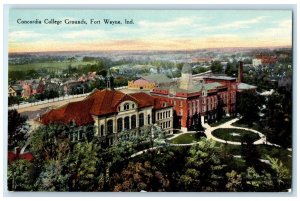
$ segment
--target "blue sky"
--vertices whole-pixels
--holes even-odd
[[[41,9],[11,9],[9,16],[9,52],[37,51],[100,50],[173,50],[195,49],[217,47],[255,47],[278,46],[291,46],[292,42],[292,12],[287,10],[194,10],[93,10],[57,9],[53,10]],[[85,19],[89,25],[65,25],[67,24],[55,25],[43,24],[44,19],[52,19],[59,20],[65,21],[65,19],[78,20]],[[17,19],[28,20],[33,20],[38,19],[42,21],[41,25],[18,24]],[[120,25],[107,25],[103,24],[103,19],[119,20],[124,24]],[[90,24],[90,19],[98,19],[102,21],[101,25]],[[133,25],[127,25],[123,22],[126,19],[135,21]]]

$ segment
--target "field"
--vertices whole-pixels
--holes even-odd
[[[77,61],[70,62],[68,61],[64,61],[60,62],[50,62],[36,63],[24,64],[20,65],[14,64],[9,64],[9,71],[24,71],[33,70],[46,69],[50,71],[53,71],[67,69],[69,66],[77,68],[77,67],[86,65],[90,64],[91,65],[97,63],[94,61],[89,62]]]

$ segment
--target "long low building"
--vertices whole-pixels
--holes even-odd
[[[39,122],[46,125],[53,123],[60,123],[69,125],[74,122],[77,126],[94,125],[96,129],[95,135],[101,138],[105,138],[109,145],[113,143],[117,136],[117,134],[125,130],[130,130],[138,132],[141,127],[154,124],[161,127],[162,131],[168,134],[173,134],[173,109],[168,103],[142,92],[130,94],[126,94],[117,90],[106,89],[104,90],[96,90],[89,95],[88,97],[81,101],[69,103],[59,108],[50,110],[39,118]]]

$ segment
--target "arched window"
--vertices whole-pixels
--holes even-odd
[[[101,125],[100,133],[100,137],[104,136],[104,125]]]
[[[137,128],[136,127],[136,115],[132,115],[134,116],[131,116],[131,129]]]
[[[124,107],[124,110],[129,110],[129,104],[127,103],[125,103],[123,107]]]
[[[126,129],[130,129],[129,117],[127,115],[124,119],[124,128]]]
[[[123,119],[121,118],[120,117],[117,121],[117,132],[121,132],[123,128]]]
[[[151,117],[149,113],[148,116],[148,124],[151,124]]]
[[[145,126],[144,125],[144,114],[142,113],[140,114],[139,115],[139,127]]]
[[[108,134],[112,134],[113,132],[113,120],[108,120],[107,125],[107,130]]]

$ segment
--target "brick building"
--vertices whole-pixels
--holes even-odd
[[[192,126],[194,126],[199,123],[200,119],[203,124],[205,120],[213,120],[217,118],[217,111],[219,106],[228,115],[235,113],[236,91],[237,90],[236,83],[237,85],[236,78],[232,78],[227,76],[214,76],[216,75],[209,76],[193,77],[191,67],[189,64],[185,64],[182,69],[182,74],[177,84],[170,87],[159,87],[155,88],[150,92],[152,96],[156,97],[165,102],[173,106],[175,116],[174,121],[183,130],[187,130]]]

